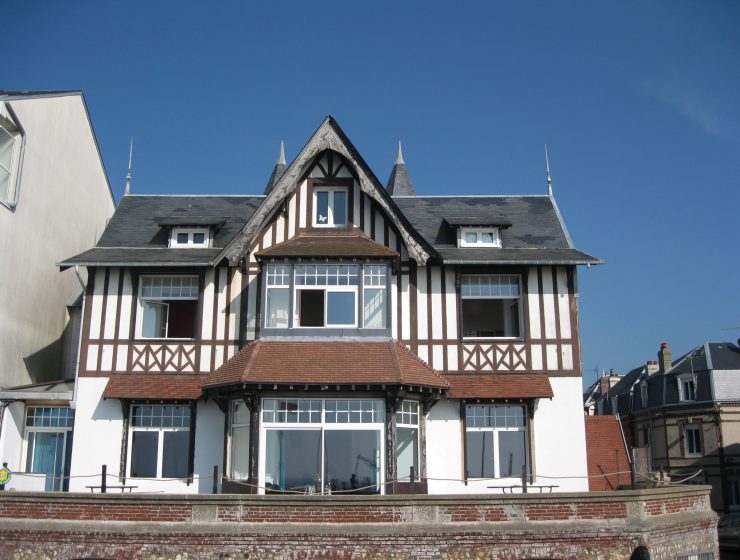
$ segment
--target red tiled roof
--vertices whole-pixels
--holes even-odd
[[[553,392],[548,377],[543,374],[514,374],[450,374],[444,376],[450,386],[448,398],[477,398],[488,399],[511,398],[553,398]]]
[[[587,451],[587,459],[590,491],[613,490],[622,485],[631,484],[630,469],[628,457],[619,423],[616,416],[598,416],[585,416],[585,428]],[[624,473],[619,475],[613,474],[619,472]],[[606,474],[612,476],[601,476]]]
[[[395,385],[411,385],[440,388],[447,388],[447,383],[439,374],[405,347],[396,342],[330,341],[260,341],[247,344],[240,352],[209,376],[203,383],[203,387],[212,387],[239,383],[262,384],[309,384],[346,385],[350,384]]]
[[[301,233],[288,241],[271,246],[256,253],[257,257],[369,257],[396,258],[398,254],[385,246],[371,239],[360,230],[355,228],[350,230],[313,231]]]
[[[206,375],[188,374],[132,374],[115,374],[110,377],[103,394],[103,398],[136,399],[181,400],[196,400],[203,394],[200,386]]]

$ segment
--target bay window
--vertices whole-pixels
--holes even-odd
[[[310,493],[330,493],[334,491],[353,491],[359,493],[379,493],[382,468],[382,438],[385,416],[385,405],[382,399],[316,399],[268,398],[263,400],[261,442],[264,447],[259,454],[264,458],[261,468],[263,481],[268,492],[289,490]]]
[[[302,327],[323,327],[327,326],[354,327],[357,323],[357,301],[359,280],[358,269],[357,265],[296,265],[295,270],[296,296],[297,305],[298,325]]]
[[[130,476],[150,478],[187,478],[189,472],[191,408],[187,405],[134,405],[131,412],[130,445]]]
[[[496,478],[521,477],[522,469],[527,463],[526,407],[518,405],[466,405],[465,410],[465,441],[467,474],[467,478]]]
[[[138,338],[160,338],[191,339],[196,337],[196,324],[198,293],[198,278],[191,276],[142,276],[141,281],[139,299]]]
[[[515,275],[464,275],[461,279],[461,309],[463,337],[474,338],[517,338],[521,336],[520,304],[521,294],[519,277]]]

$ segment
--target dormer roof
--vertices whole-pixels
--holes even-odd
[[[295,258],[300,257],[353,258],[398,258],[398,253],[373,240],[356,227],[350,230],[307,232],[304,232],[289,240],[259,251],[256,256],[260,258],[277,257]]]

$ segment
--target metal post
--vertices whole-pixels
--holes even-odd
[[[631,456],[632,454],[630,465],[631,483],[631,487],[634,491],[636,488],[636,471],[634,453],[634,448],[632,448],[631,451]]]
[[[107,489],[107,465],[103,463],[102,467],[101,480],[101,493],[106,493]]]
[[[415,467],[412,465],[410,468],[410,484],[411,482],[410,492],[413,496],[415,493]]]
[[[212,494],[217,494],[218,492],[218,465],[214,465],[213,468],[213,477],[212,490]]]
[[[523,466],[522,464],[522,493],[526,494],[527,492],[528,494],[527,483],[527,468],[525,463]]]

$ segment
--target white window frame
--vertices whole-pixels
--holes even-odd
[[[72,425],[67,427],[66,422],[64,426],[58,425],[40,426],[28,426],[29,415],[30,409],[62,409],[71,411],[70,407],[62,406],[27,405],[25,410],[23,424],[23,445],[24,469],[28,472],[33,472],[28,470],[28,465],[33,465],[33,462],[36,448],[34,435],[34,446],[30,445],[29,437],[31,433],[63,433],[62,463],[62,476],[64,476],[65,467],[64,462],[67,456],[67,446],[69,435],[74,429],[74,410],[71,415]],[[62,490],[65,485],[64,479],[60,480],[57,489],[57,483],[55,478],[53,485],[55,490]]]
[[[171,248],[209,248],[211,245],[210,232],[210,228],[200,228],[172,227],[169,246]],[[204,234],[204,243],[196,243],[193,237],[197,234]],[[178,235],[182,235],[187,235],[187,241],[183,243],[178,241]]]
[[[377,484],[379,488],[379,494],[385,494],[385,454],[386,450],[385,425],[385,413],[384,411],[380,422],[354,423],[331,423],[326,421],[326,401],[371,401],[381,405],[380,410],[385,411],[385,404],[382,399],[368,398],[343,398],[339,397],[322,399],[295,397],[263,397],[260,416],[259,459],[258,478],[259,493],[266,494],[267,436],[268,430],[320,430],[321,451],[320,472],[322,479],[322,487],[327,482],[323,480],[325,469],[325,431],[342,431],[355,430],[375,431],[379,433],[379,442],[380,460],[377,466]],[[265,420],[265,401],[270,399],[320,402],[320,422],[270,422]],[[316,493],[324,493],[324,489],[315,489]]]
[[[150,477],[137,477],[132,475],[133,463],[133,436],[135,432],[154,432],[158,433],[157,455],[157,464],[156,475],[154,478],[159,479],[163,478],[162,473],[164,454],[164,432],[188,432],[190,438],[190,432],[193,423],[192,410],[188,404],[134,404],[130,407],[129,418],[127,450],[127,465],[126,472],[131,479],[147,479]],[[189,424],[187,427],[153,427],[133,426],[134,411],[137,406],[165,407],[163,408],[178,406],[187,408],[190,415]],[[188,462],[193,450],[188,448]],[[190,478],[187,476],[180,479],[184,481]],[[188,445],[190,447],[190,439]]]
[[[421,432],[422,410],[421,403],[413,400],[403,400],[400,404],[396,413],[396,431],[400,428],[416,429],[417,439],[417,445],[416,462],[417,468],[415,473],[416,481],[420,480],[421,458]],[[417,419],[416,424],[401,421],[406,417],[415,414]],[[397,478],[402,481],[406,480],[410,473],[398,471]],[[416,408],[415,412],[404,410],[404,407],[412,408]]]
[[[694,375],[690,374],[682,375],[677,377],[678,388],[679,396],[679,401],[684,402],[696,402],[696,379]],[[690,392],[694,394],[688,396],[685,385],[690,384],[692,388]]]
[[[389,267],[384,264],[367,264],[362,266],[362,271],[363,279],[362,286],[363,290],[362,297],[362,323],[364,328],[371,328],[384,329],[388,328],[389,292],[387,288]],[[366,293],[370,290],[376,290],[374,289],[382,290],[384,294],[383,325],[380,327],[366,327],[365,307],[367,300]],[[379,284],[373,283],[376,278],[383,281]],[[378,272],[378,267],[382,267],[383,272]]]
[[[169,341],[188,340],[196,340],[198,336],[198,332],[197,315],[195,321],[195,326],[194,337],[190,338],[169,338],[166,331],[164,338],[160,337],[146,337],[142,335],[143,319],[144,309],[143,302],[160,302],[176,300],[189,301],[198,301],[199,295],[195,297],[158,297],[144,296],[143,293],[145,279],[154,278],[195,278],[198,291],[200,290],[198,276],[190,275],[141,275],[139,279],[137,303],[136,336],[136,340],[165,340]],[[168,304],[162,303],[160,304],[167,306],[167,312],[169,315],[169,308]],[[169,319],[168,317],[167,328],[169,332]]]
[[[313,188],[312,201],[313,199],[312,222],[313,227],[322,228],[342,228],[347,227],[349,219],[348,211],[349,197],[349,191],[348,187],[340,186],[316,186]],[[334,200],[336,191],[345,193],[345,224],[334,224],[334,209],[335,205]],[[326,223],[320,223],[317,218],[318,211],[317,196],[319,192],[328,192],[328,215]]]
[[[25,135],[22,128],[18,126],[8,117],[3,116],[2,111],[3,107],[0,107],[0,134],[5,134],[13,141],[9,169],[0,163],[0,172],[8,174],[8,188],[6,196],[0,196],[0,204],[12,210],[17,206],[20,181],[20,175],[23,156],[25,149]]]
[[[460,328],[463,340],[524,340],[525,325],[523,318],[523,299],[522,280],[521,275],[515,274],[465,274],[461,276],[461,283],[464,278],[478,277],[505,278],[516,278],[518,285],[518,295],[505,297],[501,296],[484,296],[480,295],[472,296],[465,296],[462,292],[463,289],[461,284],[460,300]],[[518,300],[518,312],[519,332],[519,336],[484,337],[486,336],[464,336],[464,315],[462,306],[462,302],[467,299],[479,300],[483,299]],[[507,309],[504,314],[504,319],[505,325],[508,320],[509,314]]]
[[[360,275],[363,274],[363,266],[355,264],[332,264],[315,265],[311,264],[309,265],[299,264],[294,266],[293,271],[294,275],[293,304],[293,325],[299,328],[314,329],[339,328],[358,328],[360,319],[359,314],[358,305],[360,293]],[[297,275],[297,270],[299,266],[320,266],[335,267],[346,266],[355,267],[356,273],[357,283],[352,285],[308,284],[303,284],[299,285],[296,279]],[[324,325],[320,326],[305,326],[300,324],[300,297],[298,292],[304,290],[324,290]],[[354,323],[328,323],[328,292],[341,292],[354,294]]]
[[[290,328],[291,324],[290,295],[290,290],[291,274],[293,274],[293,266],[285,264],[268,264],[264,270],[266,287],[265,292],[265,315],[264,324],[265,328]],[[283,326],[270,325],[270,291],[284,291],[288,296],[288,307],[286,315],[287,324]]]
[[[459,247],[464,248],[501,248],[501,242],[500,231],[498,227],[463,227],[458,229],[459,233]],[[484,234],[491,234],[494,240],[490,243],[484,242]],[[473,242],[467,240],[468,234],[475,234],[476,240]]]
[[[683,431],[684,441],[684,457],[703,457],[702,442],[702,429],[701,424],[695,423],[689,423],[684,425]],[[693,436],[689,436],[689,432],[695,432],[697,435],[697,442],[698,450],[690,451],[690,442],[693,442]]]
[[[472,405],[466,405],[465,416],[465,425],[463,437],[466,438],[465,445],[465,452],[467,455],[467,432],[493,432],[493,468],[494,478],[502,478],[500,474],[500,462],[499,439],[498,434],[502,432],[522,432],[524,435],[524,442],[525,464],[530,466],[529,443],[529,437],[527,425],[528,421],[526,406],[520,405],[491,404],[476,404]],[[476,406],[493,407],[517,406],[523,408],[523,426],[515,426],[511,427],[505,426],[490,426],[482,427],[472,426],[468,416],[468,407],[478,407]],[[505,478],[506,480],[521,479],[521,473],[517,473]],[[484,478],[468,476],[468,480],[488,480],[488,478]]]

